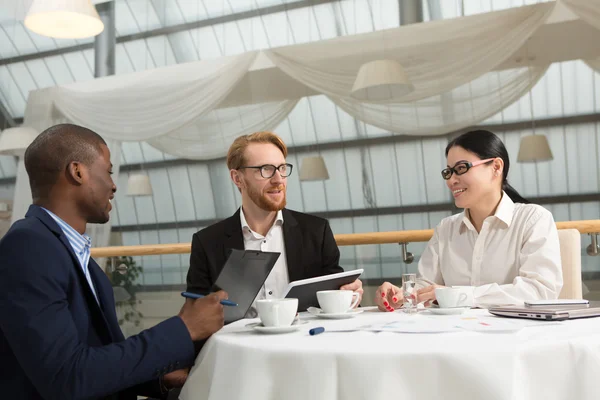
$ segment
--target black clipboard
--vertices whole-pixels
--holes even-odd
[[[224,311],[225,325],[243,318],[246,314],[274,266],[281,253],[275,252],[264,252],[257,250],[242,250],[232,249],[230,254],[213,287],[213,291],[223,290],[227,292],[230,300],[235,302],[239,305],[234,307],[228,306],[224,307]]]

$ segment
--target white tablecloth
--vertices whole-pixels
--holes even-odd
[[[566,321],[559,324],[528,327],[517,332],[499,333],[458,332],[426,334],[380,332],[326,332],[313,337],[308,334],[309,328],[321,326],[331,330],[348,322],[313,318],[301,329],[293,333],[269,335],[253,331],[245,325],[258,320],[242,320],[223,328],[206,343],[180,395],[181,400],[222,400],[226,399],[297,400],[460,399],[541,399],[545,400],[600,399],[600,318]],[[393,313],[366,312],[355,317],[365,322],[396,319],[404,316]],[[486,310],[470,310],[471,315],[487,314]]]

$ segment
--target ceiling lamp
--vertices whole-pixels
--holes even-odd
[[[320,156],[314,156],[312,157],[307,157],[302,160],[299,176],[300,181],[309,181],[328,180],[329,176],[328,171],[323,158]]]
[[[546,136],[544,135],[531,135],[529,136],[524,136],[521,138],[517,161],[523,163],[531,162],[548,161],[554,159]]]
[[[95,36],[103,31],[104,26],[95,7],[90,0],[34,0],[24,20],[25,26],[32,31],[38,34],[49,37],[63,39],[81,39]]]
[[[5,129],[0,135],[0,155],[11,155],[21,157],[23,156],[27,148],[38,135],[38,132],[33,128],[25,126],[16,127]]]
[[[153,193],[152,186],[150,180],[148,176],[144,174],[133,174],[128,177],[127,192],[127,196],[151,196]]]
[[[360,68],[350,95],[359,101],[374,102],[396,100],[401,98],[414,90],[414,86],[410,83],[402,65],[398,62],[393,60],[376,60],[363,64]]]

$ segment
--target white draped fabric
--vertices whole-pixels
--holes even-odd
[[[546,20],[556,3],[544,3],[491,13],[406,26],[373,33],[348,36],[330,40],[266,50],[264,59],[275,64],[257,72],[258,52],[176,65],[132,74],[113,76],[30,92],[24,122],[40,131],[60,121],[67,121],[89,127],[111,141],[115,166],[121,141],[143,141],[168,154],[191,159],[211,159],[224,156],[231,141],[240,134],[276,128],[293,109],[299,97],[308,94],[325,94],[336,104],[356,119],[393,132],[405,134],[436,135],[473,125],[500,111],[526,93],[545,72],[547,65],[528,66],[515,63],[511,58]],[[357,101],[349,96],[357,71],[362,63],[383,58],[398,60],[404,67],[416,90],[400,99],[385,103],[369,103]],[[18,173],[14,218],[21,218],[31,197],[24,169]],[[281,76],[301,83],[292,96],[280,88]]]
[[[206,159],[222,157],[227,151],[234,139],[239,136],[251,132],[275,129],[295,107],[299,100],[285,100],[278,102],[252,104],[236,107],[216,109],[204,116],[196,119],[189,125],[180,129],[173,133],[153,138],[147,141],[152,146],[166,153],[188,159]]]
[[[477,123],[496,113],[516,100],[529,90],[545,72],[547,66],[494,71],[522,46],[527,40],[548,18],[555,6],[552,2],[452,20],[437,21],[426,24],[415,24],[389,30],[362,35],[358,38],[350,36],[320,42],[268,50],[266,53],[278,68],[307,86],[330,97],[337,105],[356,118],[384,129],[405,134],[423,135],[444,133]],[[349,96],[358,70],[363,63],[374,59],[393,59],[403,65],[415,90],[402,98],[377,104],[358,101]]]
[[[216,108],[247,72],[257,53],[252,52],[230,57],[225,57],[214,60],[182,64],[131,74],[113,76],[59,88],[54,99],[54,105],[61,114],[74,123],[85,126],[108,138],[126,141],[142,141],[159,136],[173,133]]]
[[[582,19],[596,28],[600,30],[600,0],[560,0],[565,4],[578,16]]]

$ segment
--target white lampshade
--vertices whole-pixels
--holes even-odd
[[[38,133],[34,128],[24,126],[9,128],[3,131],[0,135],[0,155],[10,155],[22,157],[24,154],[27,148],[38,135]]]
[[[320,156],[315,156],[313,157],[307,157],[302,160],[299,176],[300,181],[310,181],[325,180],[329,179],[328,171],[323,158]]]
[[[133,174],[128,177],[127,194],[129,196],[147,196],[153,194],[152,188],[150,180],[148,176],[143,174]]]
[[[410,82],[405,72],[403,67],[399,62],[392,60],[376,60],[363,64],[360,68],[355,81],[352,91],[351,96],[356,99],[362,101],[373,102],[395,100],[400,98],[413,91],[414,87]]]
[[[531,135],[529,136],[525,136],[521,138],[519,151],[517,161],[525,163],[527,162],[546,161],[552,160],[553,156],[546,135]]]
[[[34,0],[24,20],[25,26],[32,31],[41,35],[61,39],[80,39],[95,36],[103,31],[104,26],[95,7],[90,0]]]

